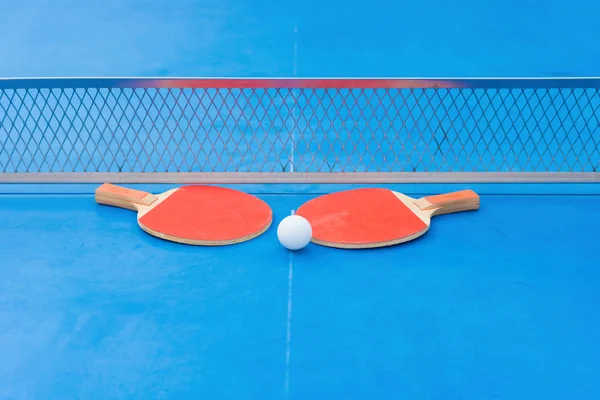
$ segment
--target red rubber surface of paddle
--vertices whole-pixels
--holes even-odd
[[[372,189],[358,189],[330,194],[316,198],[307,202],[298,209],[296,214],[305,218],[311,223],[314,239],[324,242],[343,244],[378,243],[386,242],[408,237],[427,229],[428,226],[388,189]]]
[[[178,189],[166,199],[140,218],[139,223],[152,230],[179,238],[206,241],[225,241],[245,237],[260,231],[271,223],[272,211],[266,203],[252,195],[226,188],[207,186],[185,186]]]

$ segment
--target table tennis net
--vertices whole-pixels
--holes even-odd
[[[201,177],[209,176],[230,179],[247,174],[257,181],[294,176],[296,180],[311,182],[335,174],[383,181],[413,174],[451,178],[465,173],[486,174],[536,173],[542,179],[549,174],[564,173],[593,180],[600,165],[600,106],[599,81],[595,79],[504,79],[438,80],[278,79],[6,79],[0,81],[0,178],[12,181],[49,177],[80,180],[85,176],[101,181],[117,174],[127,174],[133,181],[164,173]]]

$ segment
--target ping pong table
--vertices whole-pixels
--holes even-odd
[[[598,252],[600,136],[597,119],[600,81],[592,79],[471,80],[153,79],[97,79],[0,79],[0,109],[3,113],[0,165],[0,399],[56,399],[339,398],[468,399],[594,398],[599,395],[600,333]],[[290,252],[277,243],[276,224],[310,198],[333,191],[368,186],[387,187],[415,196],[471,188],[482,196],[478,212],[440,216],[425,237],[398,246],[358,251],[327,248],[312,244],[299,252]],[[274,225],[257,239],[231,246],[201,247],[170,243],[143,233],[129,211],[96,205],[93,190],[105,180],[156,193],[182,184],[205,183],[238,188],[263,198],[273,209]]]

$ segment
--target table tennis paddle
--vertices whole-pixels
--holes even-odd
[[[137,211],[138,224],[147,233],[163,239],[184,244],[213,246],[233,244],[249,240],[261,234],[268,229],[272,221],[272,210],[265,202],[254,196],[237,190],[213,186],[195,185],[178,187],[157,195],[146,192],[105,183],[96,189],[95,198],[98,203]]]
[[[333,193],[315,198],[305,203],[295,213],[307,219],[312,227],[312,242],[325,246],[350,249],[371,248],[393,245],[412,240],[426,233],[429,228],[432,216],[444,214],[478,209],[480,204],[479,196],[473,190],[466,190],[414,199],[401,193],[381,188],[362,188]]]

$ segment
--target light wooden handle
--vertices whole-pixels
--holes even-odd
[[[431,216],[450,213],[474,210],[479,209],[480,203],[480,198],[473,190],[464,190],[445,194],[443,194],[423,197],[414,203],[421,209],[425,211],[431,211]]]
[[[138,211],[140,206],[148,206],[158,199],[157,197],[147,192],[123,187],[107,183],[99,186],[95,192],[95,198],[97,203],[107,205]]]

